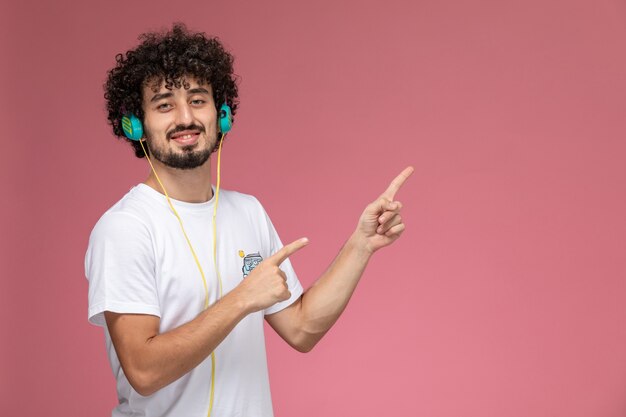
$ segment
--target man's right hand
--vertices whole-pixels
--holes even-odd
[[[232,292],[244,303],[245,309],[248,313],[253,313],[270,307],[277,303],[287,300],[292,296],[287,285],[287,276],[279,267],[287,258],[307,245],[310,241],[306,238],[302,238],[284,246],[277,252],[259,264],[254,269]]]
[[[255,268],[233,291],[244,303],[246,311],[250,313],[262,310],[282,301],[288,300],[291,296],[286,280],[286,275],[279,267],[288,257],[310,243],[307,238],[301,238],[283,247],[277,252],[260,263]]]

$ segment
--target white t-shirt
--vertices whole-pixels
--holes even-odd
[[[211,373],[210,356],[186,375],[148,397],[141,396],[131,387],[121,367],[104,320],[103,312],[151,314],[160,317],[160,333],[166,332],[192,320],[204,309],[205,293],[200,273],[177,220],[163,195],[145,184],[138,184],[103,215],[92,231],[85,261],[86,275],[89,282],[89,322],[104,327],[109,360],[117,383],[119,405],[113,410],[112,417],[130,416],[205,417],[208,411]],[[246,316],[216,349],[216,372],[215,395],[212,417],[268,417],[273,415],[267,368],[263,326],[264,314],[272,314],[285,308],[299,298],[303,290],[288,259],[280,266],[287,276],[291,298],[259,312]],[[220,190],[217,220],[217,261],[225,295],[238,285],[257,263],[279,250],[282,244],[266,212],[254,197],[232,191]],[[205,274],[208,286],[210,305],[217,301],[218,284],[213,261],[212,231],[213,199],[205,203],[189,203],[173,200]]]

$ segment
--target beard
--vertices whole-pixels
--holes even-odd
[[[184,170],[192,169],[203,165],[209,158],[213,150],[208,148],[203,150],[194,151],[195,145],[186,146],[181,148],[182,153],[175,153],[170,150],[164,152],[157,148],[153,148],[148,144],[150,154],[157,160],[169,167]]]
[[[152,147],[152,140],[147,141],[149,154],[153,156],[157,160],[169,167],[184,170],[194,169],[204,164],[209,158],[215,146],[210,146],[205,149],[195,150],[199,145],[199,143],[182,147],[179,152],[175,152],[171,149],[167,148],[162,149],[158,147]],[[177,131],[181,131],[185,128],[180,128],[171,132],[167,135],[169,140],[169,136]],[[151,135],[147,134],[146,135],[150,140]]]

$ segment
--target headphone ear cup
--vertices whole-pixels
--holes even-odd
[[[225,103],[220,107],[219,115],[220,115],[219,119],[219,123],[220,131],[224,134],[228,133],[232,129],[233,121],[231,108]]]
[[[126,137],[134,141],[139,141],[143,136],[143,127],[141,122],[136,116],[132,114],[128,114],[123,116],[121,120],[122,129]]]

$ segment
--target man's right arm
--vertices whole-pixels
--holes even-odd
[[[201,313],[193,320],[167,332],[159,334],[160,318],[152,315],[136,314],[121,314],[108,311],[104,312],[105,320],[124,373],[132,387],[141,395],[148,396],[178,379],[198,365],[217,347],[236,325],[240,321],[249,313],[241,299],[231,292]]]
[[[121,314],[108,311],[104,312],[106,323],[117,355],[125,375],[133,388],[141,395],[148,396],[178,379],[200,364],[224,339],[242,319],[250,313],[262,310],[279,302],[289,299],[291,295],[287,287],[284,274],[278,266],[290,255],[308,243],[307,239],[300,239],[286,246],[257,266],[243,282],[191,321],[167,332],[159,334],[160,318],[152,315],[138,314]]]

